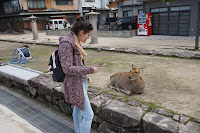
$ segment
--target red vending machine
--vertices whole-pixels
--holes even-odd
[[[139,14],[138,14],[137,29],[137,35],[140,36],[147,36],[152,35],[152,14],[150,13],[141,13]]]

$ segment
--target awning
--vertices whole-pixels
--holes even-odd
[[[160,1],[158,0],[137,0],[137,2],[142,2],[155,1]]]
[[[111,8],[112,7],[116,7],[116,5],[115,4],[119,1],[124,1],[122,0],[116,0],[107,7]]]
[[[66,15],[56,15],[54,16],[49,16],[52,17],[66,17]]]
[[[139,6],[143,5],[141,3],[137,3],[137,4],[123,5],[119,7],[130,7]]]
[[[56,14],[54,15],[59,14],[79,14],[79,11],[63,11],[65,12],[61,11],[63,12],[32,12],[22,13],[18,14],[22,16],[27,15],[53,15]]]

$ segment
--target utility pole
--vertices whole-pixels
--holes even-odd
[[[196,28],[197,26],[196,31],[195,45],[195,49],[199,49],[199,33],[200,23],[199,25],[200,20],[199,22],[200,16],[200,12],[199,14],[200,10],[199,7],[200,9],[200,3],[198,3],[197,17],[197,24]]]

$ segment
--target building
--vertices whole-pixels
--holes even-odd
[[[73,23],[75,21],[76,17],[80,15],[79,11],[78,6],[79,5],[78,0],[1,0],[0,3],[0,31],[3,32],[8,32],[12,33],[13,31],[20,32],[24,32],[27,30],[31,30],[31,24],[29,19],[27,18],[33,15],[37,17],[38,17],[37,23],[38,25],[38,29],[40,30],[44,30],[47,23],[49,19],[57,18],[62,18],[66,19],[69,23]]]
[[[97,20],[98,22],[97,23],[98,27],[100,25],[104,25],[106,23],[106,19],[109,18],[116,17],[116,8],[110,8],[108,7],[109,3],[110,3],[114,0],[82,0],[82,11],[80,11],[84,17],[86,15],[84,14],[91,12],[91,10],[93,10],[100,13],[101,14],[97,15],[98,19]],[[86,19],[88,19],[87,16]]]
[[[109,7],[111,7],[116,6],[118,9],[118,13],[117,11],[118,17],[119,18],[131,16],[137,16],[138,13],[142,10],[143,10],[142,2],[138,2],[137,0],[115,0],[114,2],[109,5]]]
[[[143,4],[144,12],[151,13],[152,13],[152,31],[153,35],[163,35],[182,36],[195,36],[197,27],[197,23],[199,11],[200,10],[199,5],[200,0],[179,0],[172,2],[163,3],[162,0],[136,0],[139,2],[143,2]]]

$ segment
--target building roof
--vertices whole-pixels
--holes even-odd
[[[119,1],[124,1],[122,0],[115,0],[115,1],[111,3],[108,7],[111,8],[112,7],[116,7],[116,3]]]
[[[56,15],[61,14],[79,14],[79,11],[62,11],[60,12],[31,12],[21,13],[18,15],[23,15],[21,16],[26,15],[33,15],[31,14],[36,15],[46,15],[44,14],[48,15],[46,14],[51,15],[56,14],[54,15],[58,14]]]
[[[137,2],[141,2],[154,1],[159,1],[157,0],[137,0]]]

